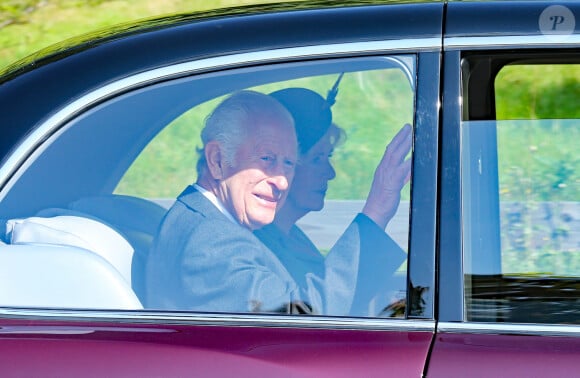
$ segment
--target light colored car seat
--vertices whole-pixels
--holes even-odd
[[[69,204],[66,209],[58,208],[45,209],[36,215],[44,217],[51,217],[59,215],[77,215],[97,220],[111,227],[121,234],[131,245],[134,250],[132,265],[131,284],[133,289],[139,298],[144,299],[145,265],[150,248],[158,227],[167,210],[163,207],[151,201],[137,197],[114,194],[84,197]]]
[[[134,251],[131,245],[117,232],[107,225],[88,218],[76,216],[57,216],[48,218],[37,217],[9,220],[6,224],[6,238],[9,244],[44,244],[74,246],[91,251],[102,257],[112,265],[123,277],[130,286],[131,282],[131,265]]]
[[[141,309],[142,305],[131,287],[131,266],[133,254],[133,248],[121,235],[110,227],[95,220],[83,217],[66,215],[48,218],[37,217],[9,220],[6,224],[5,245],[0,245],[0,306],[74,308]]]

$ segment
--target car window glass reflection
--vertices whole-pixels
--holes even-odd
[[[505,93],[498,94],[498,116],[506,118],[522,117],[531,119],[464,122],[462,126],[462,167],[464,235],[465,300],[467,319],[472,321],[571,324],[580,324],[580,302],[577,297],[580,281],[580,193],[578,189],[580,166],[577,146],[580,130],[577,96],[572,89],[578,87],[578,78],[575,83],[568,80],[561,81],[562,91],[557,94],[547,91],[541,93],[545,100],[535,105],[527,92],[523,95],[532,102],[528,109],[508,109],[502,99]],[[499,81],[508,81],[514,68],[527,69],[543,72],[557,84],[561,78],[547,73],[568,73],[559,66],[515,66],[497,76]],[[549,96],[557,96],[559,103],[556,107],[545,105],[555,100]]]
[[[324,83],[332,79],[326,98],[313,90],[293,83],[285,88],[269,91],[270,86],[254,89],[266,93],[284,106],[294,121],[298,155],[292,165],[291,185],[283,188],[274,218],[265,220],[261,224],[244,223],[244,216],[239,217],[233,199],[222,193],[221,186],[227,193],[244,192],[240,189],[234,190],[228,186],[228,177],[213,189],[199,174],[196,186],[181,195],[169,214],[186,202],[191,209],[194,204],[185,199],[199,192],[212,200],[215,206],[229,221],[222,228],[236,223],[246,229],[238,235],[230,231],[227,238],[213,232],[210,237],[226,250],[212,253],[208,256],[195,256],[211,250],[209,241],[201,242],[189,239],[178,246],[165,244],[158,233],[148,264],[148,305],[154,308],[230,312],[291,312],[330,315],[387,316],[400,315],[400,308],[393,310],[392,303],[399,303],[404,294],[394,277],[406,257],[405,250],[383,230],[398,211],[402,189],[410,180],[411,125],[404,126],[383,143],[390,144],[379,161],[367,200],[350,204],[353,212],[342,232],[336,225],[330,230],[337,239],[329,249],[319,248],[297,223],[309,213],[323,209],[329,184],[337,175],[330,160],[336,147],[345,142],[347,133],[333,121],[333,106],[337,101],[342,74],[322,79]],[[244,137],[252,136],[257,131],[253,120],[238,145],[240,151],[247,150]],[[210,155],[205,146],[197,167],[209,170]],[[272,149],[263,158],[275,165],[284,161]],[[210,234],[200,225],[188,230],[185,234]],[[169,225],[164,232],[181,227],[177,221],[168,218],[164,222]],[[203,135],[210,135],[206,131],[215,115],[215,109],[204,123]],[[259,251],[251,256],[257,239],[268,251]],[[229,254],[227,265],[215,256]],[[222,179],[220,171],[209,183]],[[239,136],[229,124],[225,130]],[[174,235],[166,238],[173,242],[181,238]],[[190,244],[206,247],[188,250]],[[245,245],[245,252],[240,252],[236,245]],[[264,265],[264,255],[272,262]],[[204,146],[208,144],[207,136],[202,138]],[[243,161],[235,161],[233,165],[244,165]],[[256,238],[248,234],[246,230],[253,231]],[[232,277],[225,282],[220,277]],[[291,138],[285,138],[289,147]]]
[[[252,313],[290,313],[339,316],[404,317],[411,172],[411,150],[414,109],[413,57],[342,60],[245,69],[184,78],[126,93],[94,107],[64,125],[45,142],[24,168],[14,176],[0,209],[7,226],[1,242],[26,247],[17,255],[19,266],[26,266],[40,254],[54,264],[70,260],[69,255],[85,258],[86,271],[69,274],[69,266],[53,270],[61,291],[51,294],[50,286],[24,293],[20,282],[31,280],[12,268],[13,296],[1,305],[33,307],[180,310],[190,311]],[[84,277],[76,285],[66,280]],[[109,279],[94,274],[102,271]],[[100,295],[81,296],[94,291]],[[37,194],[41,182],[45,190]]]

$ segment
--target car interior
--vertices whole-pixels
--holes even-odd
[[[184,73],[170,80],[161,80],[148,86],[111,94],[109,98],[96,103],[51,129],[51,135],[45,140],[32,142],[36,147],[27,154],[0,192],[0,218],[5,226],[0,235],[0,306],[27,307],[141,310],[144,291],[143,272],[148,250],[167,208],[151,199],[114,193],[115,189],[125,173],[141,152],[160,131],[183,113],[196,105],[243,88],[304,77],[380,69],[403,70],[412,88],[414,84],[414,58],[410,56],[391,57],[371,56],[357,59],[343,59],[295,64],[283,63],[260,67],[249,67],[228,71],[219,71],[190,76]]]

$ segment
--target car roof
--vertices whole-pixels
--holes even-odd
[[[19,60],[0,70],[0,84],[14,76],[33,69],[41,65],[55,61],[75,53],[115,40],[189,23],[238,16],[248,16],[293,11],[306,11],[363,6],[371,6],[405,4],[414,3],[416,7],[422,2],[405,0],[377,0],[373,1],[355,0],[326,1],[312,0],[304,0],[276,3],[244,5],[240,6],[219,8],[211,10],[170,14],[117,24],[98,30],[82,34],[51,45]],[[429,0],[424,3],[430,3],[444,2],[446,0]]]
[[[512,22],[517,14],[529,14],[534,9],[542,10],[552,1],[542,0],[431,0],[424,1],[404,0],[334,0],[328,1],[310,0],[248,5],[195,12],[171,14],[115,25],[68,39],[40,50],[0,70],[0,85],[18,75],[66,57],[116,40],[125,39],[152,32],[192,23],[230,18],[237,16],[241,18],[260,15],[277,14],[292,11],[321,12],[339,8],[348,8],[364,6],[405,5],[415,10],[434,4],[450,4],[450,10],[454,15],[445,30],[447,36],[465,36],[512,34],[532,34],[538,31],[536,17],[529,17],[530,25]],[[577,0],[563,0],[557,4],[566,5],[577,4]],[[412,27],[424,31],[423,25],[415,23]],[[504,8],[505,11],[498,12],[498,7]]]

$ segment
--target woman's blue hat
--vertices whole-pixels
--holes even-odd
[[[330,91],[326,99],[317,93],[309,89],[296,87],[288,88],[276,91],[269,95],[273,97],[286,107],[294,119],[299,149],[301,154],[308,152],[326,133],[332,122],[332,114],[331,107],[334,103],[338,90],[338,85],[342,77],[342,73]]]

